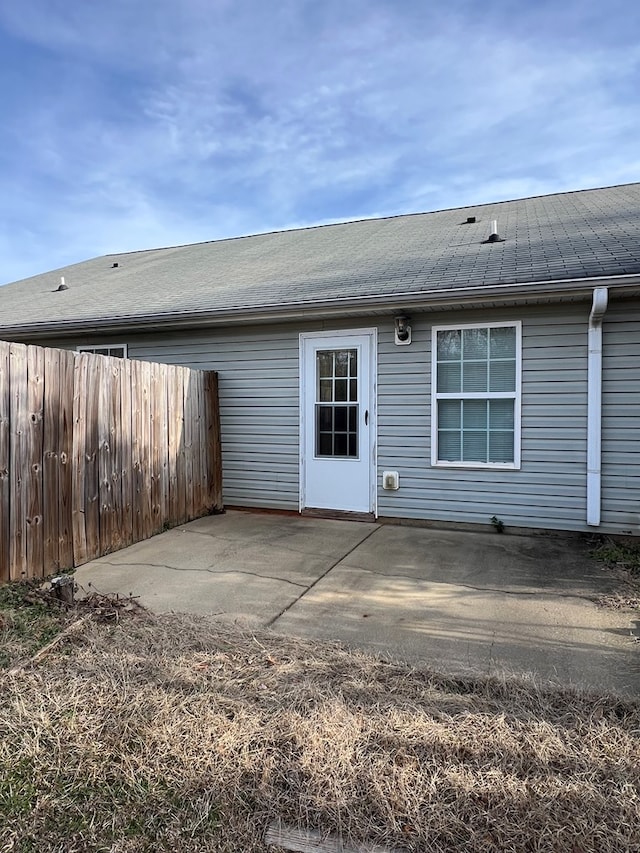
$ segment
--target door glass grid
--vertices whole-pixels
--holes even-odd
[[[358,458],[358,366],[357,349],[342,349],[340,350],[320,350],[316,352],[316,439],[315,443],[316,457],[345,457]]]

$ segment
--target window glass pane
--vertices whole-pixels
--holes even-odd
[[[460,330],[445,330],[437,332],[437,357],[438,361],[453,360],[459,360],[461,357],[461,334]]]
[[[332,428],[332,423],[333,407],[329,406],[317,406],[317,425],[319,430],[324,431],[330,431]]]
[[[347,399],[347,379],[335,379],[335,401],[340,402],[345,402]]]
[[[347,431],[347,407],[335,407],[334,414],[335,431]]]
[[[479,401],[471,400],[465,400],[462,405],[463,409],[463,428],[466,430],[486,430],[487,426],[487,401],[483,400]]]
[[[497,429],[514,430],[514,400],[491,400],[489,403],[489,429]]]
[[[348,445],[346,433],[335,433],[334,436],[334,456],[347,456],[347,449]]]
[[[456,400],[440,400],[438,404],[438,429],[460,429],[461,423],[461,402]]]
[[[505,431],[503,432],[490,432],[489,437],[489,462],[513,463],[514,459],[514,435],[512,431]]]
[[[320,432],[322,433],[318,433],[317,452],[318,456],[332,456],[332,433]]]
[[[349,457],[357,457],[357,435],[352,433],[348,436],[349,450]]]
[[[349,375],[352,377],[357,377],[358,373],[357,356],[357,350],[350,350],[349,353],[350,358]]]
[[[488,329],[463,329],[463,347],[462,351],[464,360],[477,359],[487,359],[488,351]]]
[[[319,377],[331,377],[333,374],[333,353],[328,351],[319,351],[316,356],[317,360],[318,374]]]
[[[335,354],[335,375],[338,377],[345,377],[348,375],[349,357],[349,351],[337,351]]]
[[[463,461],[487,462],[487,431],[463,431]]]
[[[454,364],[439,364],[437,368],[437,391],[448,393],[456,393],[461,391],[461,368],[460,363]]]
[[[456,431],[438,431],[438,460],[443,461],[461,461],[461,449],[460,432]]]
[[[319,401],[324,402],[331,402],[333,395],[333,381],[330,379],[321,379],[319,382],[320,386]]]
[[[463,374],[462,391],[467,392],[480,391],[487,392],[487,362],[477,362],[471,363],[463,362]]]
[[[349,430],[352,432],[356,432],[357,428],[357,420],[358,406],[348,406],[349,414]]]
[[[515,391],[515,360],[508,360],[506,361],[494,361],[490,363],[490,374],[489,391]]]
[[[357,402],[357,379],[349,379],[349,400],[352,402]]]
[[[516,330],[513,326],[505,328],[493,328],[489,330],[490,334],[490,348],[489,350],[490,358],[516,358]]]

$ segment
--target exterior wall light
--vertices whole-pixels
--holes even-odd
[[[399,346],[405,346],[411,344],[411,327],[409,324],[410,318],[403,314],[397,316],[394,318],[395,328],[395,344]]]

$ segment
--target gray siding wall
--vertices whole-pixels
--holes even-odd
[[[413,341],[411,347],[395,347],[391,316],[310,323],[223,329],[108,339],[111,343],[127,342],[130,357],[218,370],[223,443],[224,499],[228,505],[297,509],[299,489],[298,335],[302,331],[378,327],[378,511],[381,516],[488,524],[494,514],[507,525],[586,531],[587,330],[589,303],[506,310],[445,312],[412,316]],[[522,320],[522,468],[517,471],[432,468],[430,464],[431,325],[503,321]],[[603,531],[640,533],[640,445],[637,428],[640,405],[640,348],[637,343],[640,305],[613,306],[606,315],[604,328]],[[401,488],[394,492],[381,489],[382,470],[398,470]],[[74,345],[93,343],[87,339],[74,341]]]
[[[605,529],[640,534],[640,303],[613,304],[605,315],[603,363],[602,484],[602,522]]]

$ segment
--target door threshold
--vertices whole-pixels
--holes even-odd
[[[299,512],[303,517],[307,517],[336,520],[344,520],[368,522],[375,522],[376,518],[374,513],[359,512],[314,508],[304,508]]]

